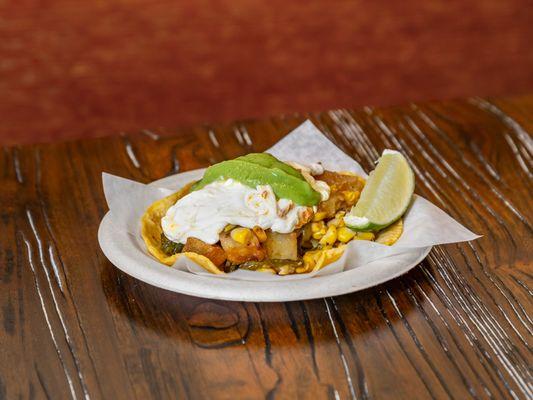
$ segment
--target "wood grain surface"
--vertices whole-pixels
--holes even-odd
[[[281,116],[277,118],[167,132],[142,131],[117,137],[0,149],[0,399],[174,399],[524,399],[533,397],[531,370],[532,310],[531,228],[533,96],[503,99],[470,99],[409,105],[385,109],[335,110],[318,114]],[[107,209],[101,186],[102,171],[146,182],[268,147],[309,117],[332,140],[369,170],[383,148],[398,149],[407,156],[417,176],[417,191],[483,237],[475,242],[434,247],[428,258],[408,274],[380,286],[352,294],[312,301],[262,304],[214,301],[182,295],[152,287],[122,273],[107,261],[100,250],[96,238],[98,226]]]

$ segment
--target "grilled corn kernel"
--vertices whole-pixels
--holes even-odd
[[[328,245],[332,245],[336,242],[337,238],[337,229],[336,227],[332,225],[333,226],[329,226],[325,234],[324,235],[320,240],[320,244],[324,246]]]
[[[317,240],[322,238],[325,234],[326,233],[326,229],[324,228],[323,230],[313,233],[312,237]]]
[[[374,240],[375,236],[376,235],[372,232],[357,232],[355,239],[358,240],[366,240],[370,241]]]
[[[325,230],[325,223],[322,221],[318,222],[315,222],[311,224],[311,231],[314,233],[324,230]]]
[[[334,218],[327,222],[327,226],[329,227],[332,226],[339,227],[342,221],[342,219]]]
[[[349,241],[353,239],[356,234],[354,231],[349,228],[344,226],[344,227],[339,228],[337,232],[338,240],[343,243],[347,243]]]
[[[353,204],[358,198],[360,194],[360,192],[358,191],[343,191],[342,194],[344,198],[345,201],[349,204]]]
[[[303,257],[305,272],[309,271],[313,269],[317,261],[317,252],[315,251],[310,251],[305,253]]]
[[[261,227],[257,226],[256,225],[253,229],[253,232],[258,239],[261,243],[265,242],[267,238],[267,236],[265,232]]]
[[[318,221],[320,222],[313,222],[311,225],[312,237],[315,239],[319,239],[323,237],[326,232],[326,227],[324,222],[322,221]]]
[[[318,222],[318,221],[322,221],[326,216],[326,212],[323,211],[319,211],[315,213],[313,217],[313,221]]]
[[[252,238],[252,233],[250,229],[246,228],[239,227],[232,230],[230,234],[232,239],[241,244],[247,245],[251,240]]]
[[[343,217],[344,217],[345,213],[344,211],[340,211],[336,213],[334,218],[327,222],[327,226],[329,227],[330,226],[341,227],[345,225]]]
[[[226,225],[223,231],[226,233],[231,231],[232,230],[237,226],[229,224],[227,225]]]

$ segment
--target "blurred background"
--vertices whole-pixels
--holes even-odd
[[[218,1],[73,0],[0,1],[0,144],[42,142],[147,130],[161,131],[196,124],[336,108],[391,104],[477,95],[518,95],[533,90],[533,8],[531,2],[522,0],[446,1],[311,1],[307,2],[222,0]]]

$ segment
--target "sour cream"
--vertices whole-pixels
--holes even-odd
[[[330,195],[330,187],[326,182],[315,179],[314,176],[322,174],[324,171],[324,167],[319,163],[312,163],[304,166],[304,165],[294,162],[285,162],[294,168],[300,171],[305,180],[311,185],[311,187],[321,195],[321,200],[324,201],[328,200]]]
[[[251,188],[232,179],[224,181],[216,181],[197,191],[192,192],[179,200],[169,209],[161,221],[162,229],[167,238],[177,243],[185,243],[189,237],[197,238],[209,244],[215,244],[219,239],[219,234],[228,224],[251,228],[255,226],[281,233],[288,233],[293,231],[303,217],[303,213],[310,213],[311,207],[298,206],[288,199],[281,199],[277,200],[271,186],[267,185]]]

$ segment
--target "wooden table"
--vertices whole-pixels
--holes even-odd
[[[0,398],[99,399],[219,398],[402,399],[524,399],[532,396],[531,361],[531,234],[531,184],[533,96],[507,99],[472,99],[380,109],[344,110],[177,130],[170,137],[147,131],[117,137],[3,149],[0,153],[0,316]],[[311,118],[325,134],[368,169],[384,148],[400,149],[409,159],[417,176],[417,192],[484,237],[476,242],[435,247],[426,260],[405,276],[371,289],[338,297],[304,302],[258,304],[204,300],[174,293],[146,285],[120,272],[101,254],[96,237],[98,226],[107,209],[101,186],[101,171],[147,182],[181,171],[198,168],[249,152],[265,150],[306,118]]]

